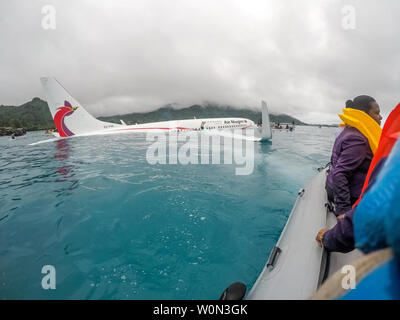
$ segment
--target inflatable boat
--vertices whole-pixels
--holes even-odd
[[[320,168],[315,176],[304,189],[300,190],[287,222],[261,273],[246,298],[251,300],[284,299],[331,299],[337,297],[341,290],[331,290],[331,286],[336,287],[341,285],[336,272],[346,265],[355,263],[362,272],[356,276],[359,280],[369,272],[392,257],[391,249],[383,249],[391,245],[395,248],[400,245],[397,226],[393,221],[400,221],[396,215],[398,211],[398,193],[395,192],[400,181],[392,172],[397,172],[400,158],[400,144],[398,140],[400,135],[400,103],[390,114],[382,131],[373,119],[366,116],[363,112],[349,108],[343,109],[343,114],[339,116],[346,124],[355,127],[367,137],[374,156],[363,187],[360,205],[357,210],[358,216],[354,232],[359,234],[357,246],[365,252],[371,252],[379,249],[383,250],[364,255],[357,249],[345,254],[328,252],[318,246],[315,239],[319,230],[333,227],[337,221],[327,197],[325,185],[328,168]],[[378,282],[375,278],[360,290],[351,293],[351,298],[369,298],[373,297],[395,299],[400,296],[399,286],[392,286],[392,280],[400,279],[398,262],[391,264],[390,274],[383,268],[383,273],[377,273]],[[225,290],[220,299],[229,300],[245,298],[246,286],[237,281]],[[387,160],[384,172],[364,197],[373,171]],[[330,276],[331,278],[317,295],[314,295],[318,289]],[[389,217],[389,222],[382,222],[385,215]],[[391,151],[397,140],[397,149]],[[375,214],[379,211],[380,215]]]
[[[261,273],[246,298],[250,300],[291,299],[301,300],[310,298],[327,278],[335,272],[359,257],[363,255],[358,249],[346,254],[338,253],[329,253],[318,245],[315,239],[317,234],[320,229],[333,227],[336,223],[336,217],[332,211],[332,204],[328,201],[325,189],[325,184],[328,168],[320,168],[315,176],[299,193],[286,224],[276,245],[271,251],[270,255]]]

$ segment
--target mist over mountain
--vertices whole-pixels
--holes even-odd
[[[165,106],[154,111],[145,113],[134,113],[105,117],[100,117],[97,119],[104,121],[120,123],[120,118],[128,124],[175,120],[180,120],[198,118],[210,118],[233,117],[246,118],[257,122],[261,120],[261,110],[257,111],[249,109],[240,109],[227,106],[223,106],[212,104],[208,104],[204,105],[193,105],[189,107],[181,109],[175,109],[170,105]],[[306,125],[306,124],[297,119],[285,114],[276,115],[271,114],[269,119],[273,122],[284,122],[291,123],[294,121],[296,125]]]

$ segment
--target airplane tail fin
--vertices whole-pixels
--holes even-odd
[[[261,137],[261,141],[263,141],[268,140],[272,138],[272,130],[271,130],[269,114],[266,102],[264,101],[261,102],[262,116],[262,123],[260,135]]]
[[[58,132],[60,137],[65,137],[82,134],[94,131],[104,130],[106,128],[121,126],[119,124],[109,123],[98,120],[88,113],[78,101],[73,98],[55,78],[47,77],[43,77],[40,79],[44,90],[49,108],[54,121],[55,126]]]

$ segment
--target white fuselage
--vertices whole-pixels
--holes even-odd
[[[243,130],[255,126],[254,122],[251,120],[243,118],[210,118],[206,119],[200,119],[178,120],[157,122],[131,125],[127,125],[108,123],[104,123],[104,130],[99,130],[81,135],[108,134],[130,132],[152,132],[156,131],[177,132],[190,131],[233,130],[241,129]]]

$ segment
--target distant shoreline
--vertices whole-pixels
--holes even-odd
[[[103,117],[96,117],[100,120],[110,122],[118,123],[122,120],[129,125],[135,124],[174,120],[180,120],[198,118],[212,118],[231,117],[246,118],[258,123],[261,119],[261,111],[256,111],[251,109],[237,108],[208,103],[203,105],[193,105],[185,108],[175,109],[170,105],[165,106],[153,111],[141,113],[132,113]],[[15,129],[19,128],[23,128],[27,131],[39,131],[49,129],[54,129],[54,123],[48,107],[47,102],[39,98],[33,98],[32,100],[19,106],[8,106],[0,105],[0,127],[7,127]],[[308,126],[337,127],[338,125],[307,124],[287,114],[270,114],[270,121],[276,123],[293,123],[297,126]]]

